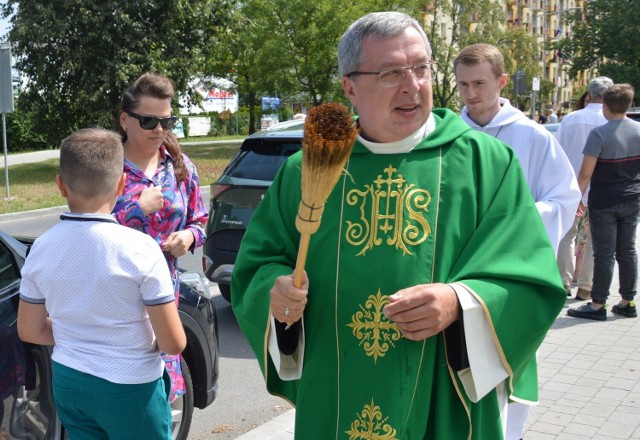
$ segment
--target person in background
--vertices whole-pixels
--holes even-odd
[[[586,107],[586,106],[589,102],[588,95],[588,90],[585,90],[581,95],[576,104],[575,110],[580,110]]]
[[[144,234],[118,224],[110,213],[125,184],[125,177],[122,172],[123,150],[118,133],[100,129],[82,129],[62,141],[60,152],[60,170],[55,182],[67,201],[70,212],[62,214],[61,221],[35,240],[22,271],[18,317],[18,332],[23,341],[41,345],[53,345],[52,364],[52,385],[56,410],[70,439],[141,438],[171,440],[171,411],[168,401],[170,382],[159,352],[178,354],[186,347],[186,338],[174,300],[174,291],[164,257],[154,240]]]
[[[499,140],[473,129],[448,109],[433,109],[430,44],[419,22],[399,12],[370,13],[351,24],[338,43],[339,72],[345,94],[358,112],[359,134],[343,175],[326,202],[321,226],[311,239],[302,287],[295,288],[291,274],[296,262],[300,235],[294,224],[301,198],[301,153],[291,156],[280,170],[246,230],[232,277],[232,306],[238,322],[256,354],[270,392],[290,400],[296,407],[295,437],[302,439],[346,438],[503,439],[509,397],[530,399],[537,394],[537,382],[524,378],[539,345],[565,302],[552,248],[514,152]]]
[[[538,123],[541,124],[546,124],[547,122],[547,117],[542,110],[539,110],[538,113]]]
[[[568,316],[597,320],[607,320],[606,304],[613,276],[614,260],[618,262],[621,302],[612,307],[612,312],[627,317],[638,317],[634,299],[637,289],[637,278],[636,231],[640,209],[640,123],[625,116],[633,100],[634,90],[628,83],[610,86],[603,94],[603,113],[608,122],[604,125],[594,128],[588,136],[584,150],[584,157],[579,176],[580,189],[584,192],[590,183],[588,206],[594,253],[593,287],[591,292],[592,302],[567,311]]]
[[[590,131],[597,126],[603,125],[606,121],[602,113],[602,93],[614,84],[611,79],[602,76],[592,79],[589,83],[587,93],[588,103],[585,108],[572,112],[564,117],[557,131],[557,137],[571,164],[577,176],[582,163],[584,146]],[[577,211],[573,225],[561,241],[558,250],[558,267],[568,296],[570,296],[575,269],[575,242],[580,223],[584,221],[582,211]],[[584,239],[584,245],[582,249],[582,269],[577,275],[576,284],[578,288],[575,297],[576,301],[590,299],[593,273],[593,252],[590,233],[585,228]],[[583,195],[583,203],[588,195],[588,186]]]
[[[454,71],[460,96],[465,105],[461,112],[462,119],[473,128],[486,133],[508,144],[515,152],[523,169],[528,185],[553,247],[557,250],[559,243],[571,226],[580,200],[580,193],[574,172],[561,146],[550,132],[532,121],[522,112],[511,106],[509,100],[500,96],[502,90],[509,80],[504,67],[504,58],[497,47],[487,44],[474,44],[463,49],[454,60]]]
[[[527,183],[554,250],[556,250],[560,240],[571,227],[581,196],[573,170],[565,154],[553,135],[510,104],[509,100],[499,97],[508,80],[505,69],[503,56],[497,47],[487,44],[474,44],[463,48],[454,60],[454,72],[456,76],[457,87],[464,105],[461,114],[462,119],[474,129],[488,134],[508,144],[516,153],[525,175]],[[507,440],[517,440],[522,437],[530,404],[511,402],[507,427]]]
[[[123,94],[119,121],[124,149],[124,170],[126,180],[123,193],[118,199],[113,211],[120,223],[150,235],[158,244],[164,253],[173,283],[176,302],[179,298],[178,258],[202,245],[205,239],[204,229],[208,216],[201,194],[198,174],[195,166],[181,150],[176,137],[171,130],[175,126],[177,119],[172,113],[171,103],[174,96],[173,85],[167,77],[152,73],[144,73]],[[185,393],[185,387],[182,375],[181,357],[166,355],[165,360],[172,382],[171,401]]]
[[[575,260],[574,271],[572,279],[572,283],[577,282],[581,272],[583,269],[585,248],[587,237],[590,237],[588,216],[582,216],[582,217],[577,226],[576,237],[574,241],[574,250]],[[582,110],[588,103],[588,91],[585,90],[581,95],[577,102],[574,110]]]
[[[552,108],[551,110],[550,108],[549,113],[547,116],[547,122],[550,123],[558,123],[558,116]]]

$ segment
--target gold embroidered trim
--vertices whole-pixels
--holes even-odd
[[[432,263],[431,272],[429,280],[433,283],[435,270],[435,263],[437,259],[436,251],[438,223],[439,217],[440,195],[441,190],[442,168],[442,154],[443,150],[441,146],[439,150],[438,185],[437,190],[436,209],[434,223],[434,232],[432,248]],[[418,380],[416,380],[409,410],[407,413],[406,423],[408,424],[417,394],[418,390]],[[422,371],[427,340],[425,339],[422,343],[422,347],[420,359],[420,364],[419,364],[417,377],[418,379]]]
[[[431,233],[431,227],[426,218],[431,197],[430,192],[424,189],[415,188],[413,184],[408,184],[401,174],[396,174],[398,170],[390,164],[384,171],[387,176],[379,175],[372,185],[366,185],[364,190],[353,189],[347,193],[346,202],[351,206],[358,206],[360,211],[360,219],[356,222],[347,221],[346,241],[353,246],[363,246],[357,256],[364,255],[367,251],[382,244],[385,237],[386,244],[402,251],[404,255],[414,255],[408,247],[418,245],[425,241]]]
[[[340,254],[342,235],[343,221],[339,221],[338,242],[336,249],[336,276],[334,296],[334,325],[336,349],[337,369],[336,367],[337,382],[336,405],[338,417],[336,418],[335,425],[335,438],[338,439],[340,429],[340,401],[341,391],[340,387],[341,379],[340,373],[341,369],[340,344],[339,334],[338,311],[338,295],[340,275]],[[342,188],[341,201],[343,201],[346,189],[346,178],[348,174],[346,170],[342,179]],[[344,219],[344,202],[341,202],[340,211],[340,219]],[[345,170],[349,169],[350,160],[348,160],[345,166]]]
[[[379,289],[376,295],[370,295],[364,305],[359,305],[360,310],[353,314],[351,322],[347,326],[351,328],[354,336],[360,341],[359,345],[363,346],[367,356],[374,357],[374,363],[377,362],[378,357],[383,357],[390,348],[395,346],[395,342],[399,340],[402,335],[396,323],[389,320],[382,312],[384,306],[390,302],[387,295],[383,296]]]
[[[447,346],[446,337],[445,333],[443,331],[443,335],[445,350],[445,357],[447,360],[447,368],[453,385],[459,400],[463,407],[466,413],[468,420],[469,430],[467,440],[471,440],[473,428],[471,417],[471,412],[469,407],[464,397],[462,392],[456,379],[456,375],[455,371],[451,368],[450,363],[448,358],[446,346]]]
[[[362,411],[356,416],[357,418],[352,422],[349,430],[344,432],[349,435],[349,440],[398,440],[396,436],[396,430],[391,425],[387,423],[389,417],[383,417],[380,407],[375,404],[372,397],[371,403],[365,405]]]

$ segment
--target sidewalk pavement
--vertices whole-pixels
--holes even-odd
[[[59,150],[45,150],[33,152],[25,153],[15,154],[4,156],[0,160],[0,169],[5,169],[5,158],[8,166],[19,164],[28,163],[38,162],[55,158],[59,158]]]
[[[6,161],[8,166],[25,163],[30,163],[42,161],[50,159],[59,158],[59,149],[52,150],[45,150],[33,152],[6,155]],[[244,140],[242,139],[231,139],[227,140],[189,141],[181,142],[181,145],[202,145],[207,144],[240,143]],[[0,169],[5,169],[5,158],[3,154],[0,163]]]
[[[617,264],[608,304],[608,320],[599,322],[568,317],[565,311],[585,303],[569,298],[549,332],[538,353],[540,403],[530,411],[523,440],[588,440],[631,439],[640,440],[640,319],[621,317],[610,312],[611,306],[620,300]],[[293,440],[295,410],[293,409],[235,439],[240,440]],[[636,239],[636,246],[640,255],[640,242]]]

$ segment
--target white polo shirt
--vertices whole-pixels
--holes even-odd
[[[164,368],[146,307],[174,301],[174,289],[166,261],[157,243],[145,234],[121,225],[110,215],[64,213],[61,217],[62,221],[36,239],[23,267],[20,298],[26,302],[44,304],[51,319],[55,343],[52,360],[69,367],[119,384],[136,384],[149,382],[160,378]]]

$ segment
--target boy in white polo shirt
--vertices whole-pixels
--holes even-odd
[[[70,212],[62,215],[61,221],[35,241],[23,268],[17,330],[23,341],[44,345],[53,345],[53,394],[58,413],[70,439],[116,439],[120,438],[171,439],[171,414],[168,399],[168,379],[159,352],[178,354],[185,348],[186,340],[174,300],[174,290],[165,260],[155,241],[143,233],[120,225],[110,214],[124,184],[122,143],[117,133],[101,129],[82,129],[62,141],[60,152],[60,173],[55,179],[61,194],[66,197]]]

